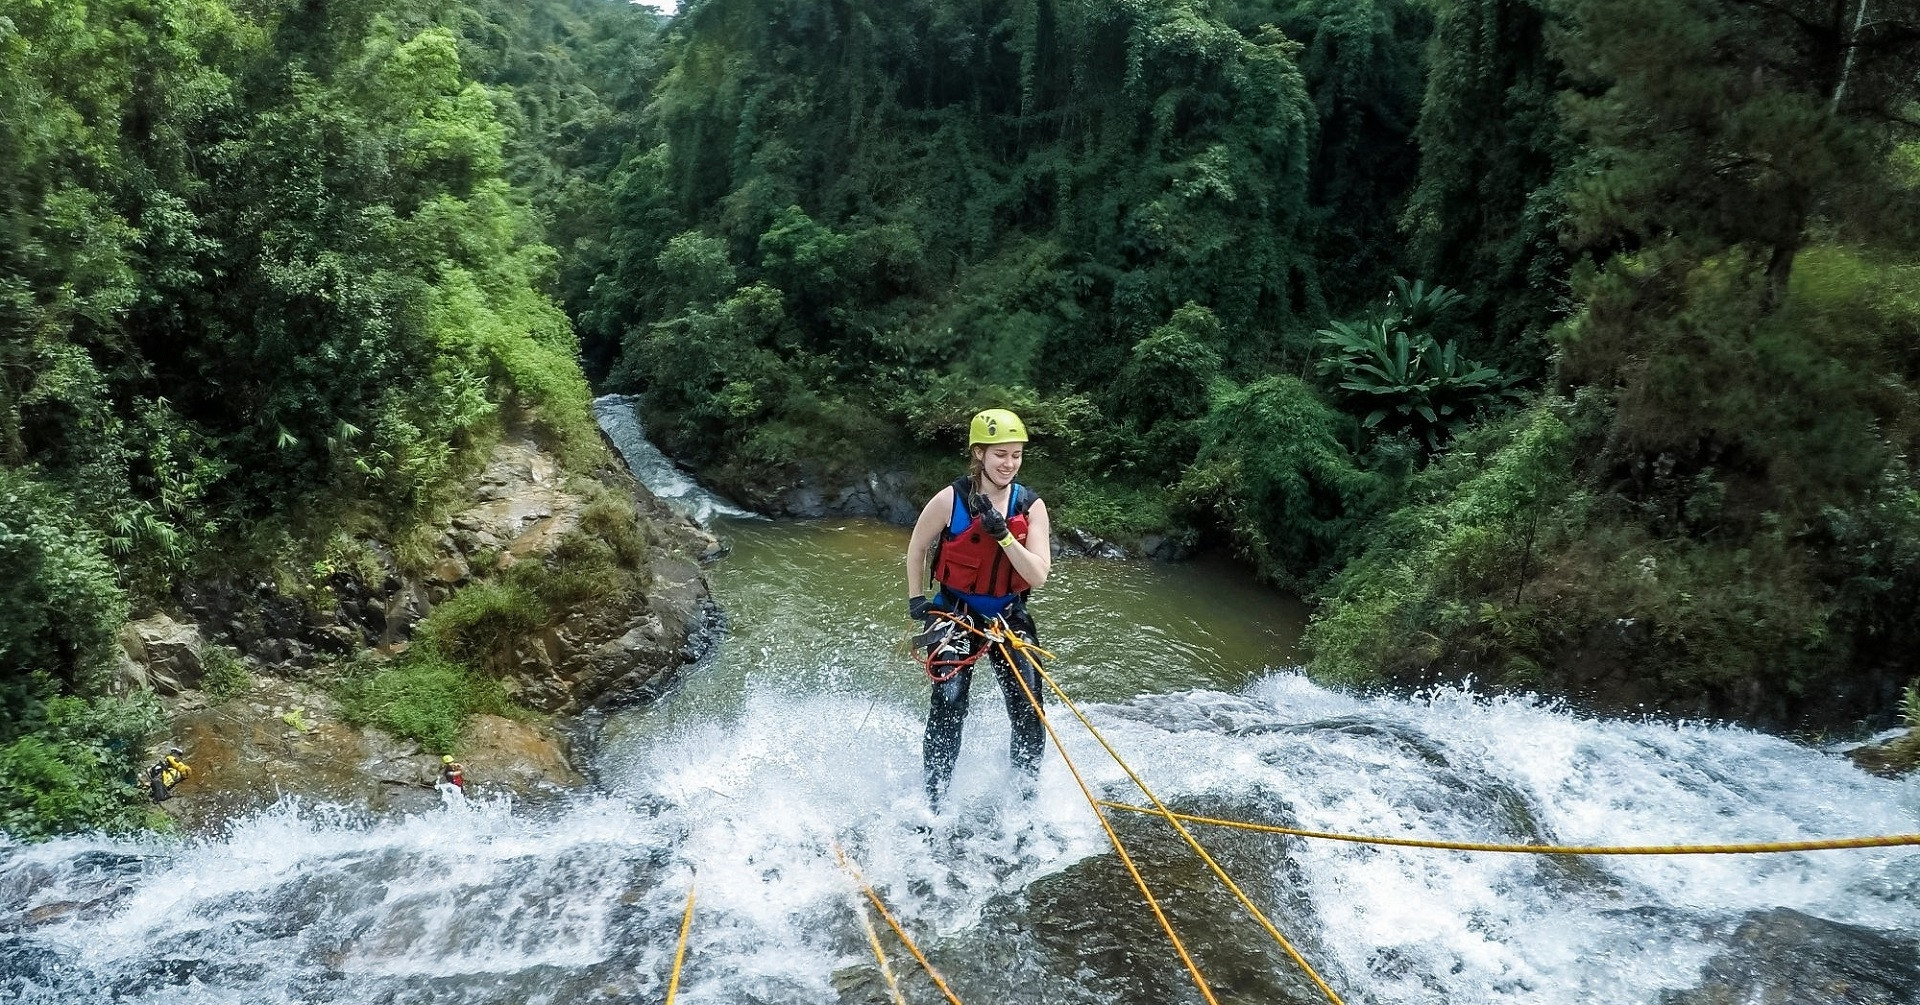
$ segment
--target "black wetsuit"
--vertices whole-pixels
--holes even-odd
[[[961,744],[971,680],[977,660],[958,667],[950,679],[934,683],[924,742],[925,789],[930,803],[937,811],[948,787]],[[996,644],[980,660],[991,660],[1011,721],[1010,757],[1013,764],[1030,781],[1037,776],[1045,742],[1045,730],[1040,718]],[[989,642],[957,626],[948,625],[942,638],[932,646],[936,661],[965,660]],[[1010,605],[1002,614],[1010,627],[1030,644],[1037,644],[1036,628],[1023,600]],[[1008,649],[1035,700],[1044,704],[1043,685],[1030,659]],[[989,621],[969,612],[962,603],[955,612],[966,616],[978,628],[986,628]]]

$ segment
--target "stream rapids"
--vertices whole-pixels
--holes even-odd
[[[0,840],[0,1000],[36,1003],[660,1003],[690,885],[699,891],[678,1002],[850,1005],[893,1001],[868,944],[856,888],[834,859],[842,848],[968,1005],[1139,1005],[1203,1001],[1112,851],[1056,748],[1049,749],[1035,794],[1022,799],[1007,766],[1007,720],[990,674],[980,674],[949,807],[929,814],[919,788],[925,681],[901,652],[900,529],[857,521],[723,523],[734,553],[712,572],[728,627],[714,654],[656,703],[607,715],[590,754],[593,788],[536,808],[485,800],[381,820],[350,809],[286,800],[215,835],[184,839],[75,837],[27,846]],[[1875,779],[1833,753],[1728,725],[1591,718],[1544,700],[1441,688],[1414,695],[1331,691],[1290,667],[1302,612],[1221,568],[1063,560],[1033,606],[1061,683],[1161,798],[1180,811],[1319,830],[1504,843],[1597,844],[1723,843],[1920,832],[1920,779]],[[1506,1003],[1920,1002],[1920,848],[1767,855],[1557,858],[1376,847],[1198,827],[1193,832],[1347,1002],[1386,1005]],[[1326,1000],[1162,824],[1116,812],[1114,823],[1222,1003],[1308,1003]],[[1049,705],[1068,755],[1102,797],[1137,803],[1139,793],[1078,722]],[[906,1002],[943,1000],[883,924],[883,943]]]

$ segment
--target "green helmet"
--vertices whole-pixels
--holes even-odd
[[[442,764],[451,764],[454,760],[453,756],[449,754],[445,754],[442,758]]]
[[[992,408],[977,413],[971,420],[969,446],[1029,441],[1023,421],[1014,413],[1006,409]]]

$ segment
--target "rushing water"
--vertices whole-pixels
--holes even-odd
[[[690,1004],[891,1002],[864,936],[852,885],[833,854],[843,848],[969,1005],[1200,1002],[1054,749],[1030,800],[1013,793],[1006,763],[1007,720],[991,678],[980,675],[950,808],[935,817],[920,799],[920,737],[926,686],[903,654],[902,529],[858,522],[722,522],[734,552],[712,575],[730,627],[715,656],[655,705],[609,717],[594,762],[598,790],[537,811],[491,801],[381,822],[330,808],[282,803],[217,837],[174,842],[79,838],[0,850],[0,997],[32,1002],[380,1002],[485,1003],[660,1002],[689,883],[699,894],[679,1001]],[[1594,844],[1723,842],[1920,831],[1920,782],[1875,780],[1832,755],[1735,727],[1592,719],[1537,701],[1441,690],[1413,697],[1330,692],[1288,669],[1302,611],[1222,568],[1061,560],[1033,606],[1062,683],[1158,794],[1179,809],[1318,829],[1490,841]],[[1670,989],[1688,989],[1741,920],[1781,907],[1893,937],[1920,929],[1920,850],[1892,849],[1765,856],[1565,859],[1378,848],[1196,828],[1197,835],[1349,1003],[1659,1003]],[[1115,823],[1223,1003],[1302,1003],[1324,1000],[1160,824],[1119,815]],[[1100,793],[1135,800],[1131,785],[1076,721],[1054,710],[1069,755]],[[890,934],[883,940],[908,1002],[942,1001]]]

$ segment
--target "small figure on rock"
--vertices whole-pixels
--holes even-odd
[[[192,769],[183,759],[184,753],[180,747],[174,746],[169,748],[161,760],[149,769],[149,787],[152,798],[157,804],[171,798],[171,789],[191,775]]]
[[[450,787],[464,796],[466,792],[466,783],[464,766],[449,754],[442,756],[442,766],[439,778],[439,785]]]

